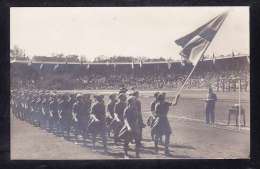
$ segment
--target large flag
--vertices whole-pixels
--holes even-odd
[[[221,26],[227,16],[227,12],[226,12],[222,14],[218,16],[217,16],[205,24],[198,28],[194,31],[175,41],[175,43],[183,48],[180,54],[183,58],[183,59],[188,61],[192,63],[195,66],[198,62],[205,51],[211,42]]]

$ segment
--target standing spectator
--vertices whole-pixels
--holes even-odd
[[[213,93],[213,89],[210,87],[209,86],[208,93],[206,101],[206,123],[209,124],[213,124],[214,126],[215,118],[215,102],[217,101],[217,97],[215,93]]]

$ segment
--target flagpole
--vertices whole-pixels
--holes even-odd
[[[187,77],[182,85],[176,94],[176,96],[180,94],[187,82],[190,77],[194,71],[196,67],[198,64],[198,62],[196,65],[194,65],[191,71]],[[210,44],[209,42],[201,55],[199,60],[197,61],[199,62],[202,56],[204,56],[204,54],[208,48]]]
[[[188,80],[195,69],[202,56],[204,56],[204,54],[208,48],[212,41],[210,42],[209,42],[201,55],[200,58],[196,64],[196,66],[195,64],[192,70],[188,76],[187,77],[185,81],[181,87],[176,94],[175,98],[180,94]],[[224,21],[224,20],[219,24],[221,25],[217,28],[216,32],[219,32],[218,31],[221,27]],[[214,34],[216,35],[218,33]]]

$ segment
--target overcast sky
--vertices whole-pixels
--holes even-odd
[[[148,7],[125,7],[79,8],[19,8],[11,8],[11,21],[10,26],[11,44],[11,48],[16,45],[25,50],[26,54],[30,56],[37,55],[44,55],[49,56],[53,53],[57,53],[85,55],[90,60],[97,56],[102,55],[111,56],[115,55],[136,56],[157,57],[174,58],[178,59],[181,48],[174,43],[175,40],[192,31],[217,15],[228,9],[231,9],[230,13],[205,54],[213,55],[228,54],[232,52],[249,54],[249,7]]]

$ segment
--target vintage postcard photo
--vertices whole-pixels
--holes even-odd
[[[135,159],[250,159],[250,69],[249,6],[218,7],[213,7],[10,7],[10,124],[11,160],[82,160]]]

